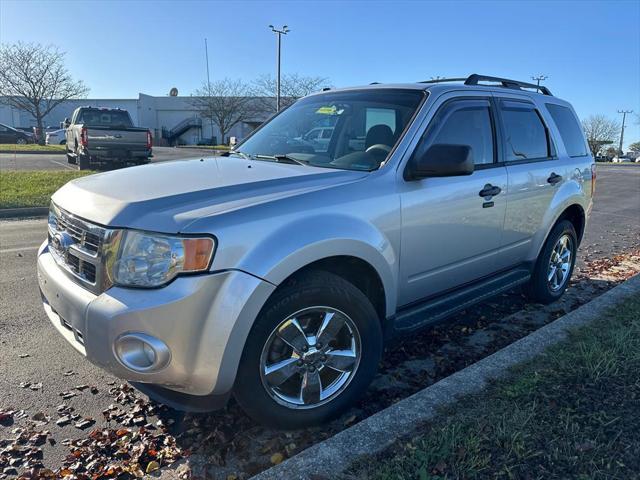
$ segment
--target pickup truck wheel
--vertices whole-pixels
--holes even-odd
[[[554,302],[564,294],[572,274],[575,263],[577,250],[577,235],[571,222],[565,220],[560,222],[553,228],[537,260],[532,277],[526,288],[526,294],[532,300],[539,303],[546,304]]]
[[[67,158],[67,162],[70,164],[76,164],[76,157],[71,155],[67,152],[66,156]]]
[[[90,168],[90,157],[87,155],[78,154],[77,158],[78,160],[78,169],[81,170],[86,170]]]
[[[360,290],[339,276],[324,271],[312,271],[298,278],[277,290],[256,320],[246,343],[238,371],[235,397],[244,410],[258,422],[281,428],[293,429],[322,423],[342,413],[364,392],[375,375],[382,352],[382,333],[379,318],[372,304]]]

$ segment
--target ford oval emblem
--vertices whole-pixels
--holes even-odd
[[[66,253],[69,249],[75,242],[73,238],[68,233],[64,232],[59,232],[52,236],[52,242],[54,249],[62,253]]]

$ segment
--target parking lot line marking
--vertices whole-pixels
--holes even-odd
[[[49,159],[50,162],[55,163],[71,170],[75,170],[77,169],[67,164],[62,163],[55,160]]]
[[[29,246],[12,248],[4,249],[0,249],[0,253],[9,253],[22,251],[27,250],[36,250],[38,249],[40,245],[35,245],[37,246]]]

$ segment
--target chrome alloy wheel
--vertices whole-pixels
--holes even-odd
[[[570,236],[565,234],[560,237],[553,249],[551,254],[547,277],[549,287],[552,292],[556,292],[564,286],[568,279],[572,263],[573,247],[573,241]]]
[[[263,348],[260,360],[261,378],[264,388],[277,403],[293,409],[308,409],[317,407],[330,401],[345,389],[354,377],[359,365],[361,356],[361,339],[355,323],[344,313],[331,307],[315,306],[298,311],[282,321],[271,333]]]

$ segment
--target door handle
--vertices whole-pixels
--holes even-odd
[[[555,184],[560,182],[562,180],[562,176],[557,174],[554,172],[553,171],[549,177],[548,176],[547,182],[551,184]]]
[[[498,195],[502,191],[500,187],[496,186],[492,186],[491,184],[486,184],[483,189],[479,192],[479,196],[484,197],[492,197]]]

